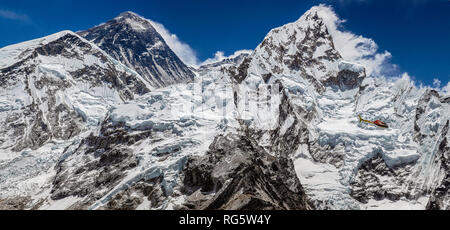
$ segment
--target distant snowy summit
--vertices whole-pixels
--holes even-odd
[[[194,74],[180,59],[170,48],[154,27],[150,21],[132,12],[127,11],[121,14],[117,17],[99,26],[77,33],[81,36],[92,42],[114,58],[137,72],[149,82],[153,87],[158,88],[167,86],[172,84],[192,81]]]

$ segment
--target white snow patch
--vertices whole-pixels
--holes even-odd
[[[402,199],[401,199],[397,201],[391,201],[386,199],[378,201],[373,199],[368,201],[368,203],[363,205],[362,209],[371,210],[423,210],[425,209],[428,202],[428,198],[426,197],[422,197],[417,200],[418,201],[413,201]]]
[[[55,201],[50,201],[50,204],[48,204],[40,209],[44,210],[64,210],[68,209],[71,205],[75,204],[76,202],[80,200],[81,199],[73,196],[70,197],[67,197],[63,199]]]

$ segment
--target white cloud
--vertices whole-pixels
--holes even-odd
[[[440,88],[441,84],[441,81],[438,79],[433,79],[433,87],[436,88]]]
[[[450,95],[450,81],[449,81],[446,86],[443,87],[441,91],[444,95]]]
[[[322,5],[313,8],[323,20],[333,38],[335,47],[344,59],[353,62],[358,62],[366,66],[367,75],[381,75],[386,72],[395,70],[398,67],[389,62],[392,56],[387,50],[378,54],[378,46],[372,39],[364,37],[360,35],[356,35],[351,32],[342,30],[345,20],[340,19],[331,7],[322,4]]]
[[[197,67],[204,64],[215,63],[213,62],[221,61],[227,58],[232,58],[237,56],[243,53],[249,53],[253,50],[240,50],[229,56],[225,56],[223,51],[217,51],[214,57],[201,62],[197,56],[196,51],[187,44],[183,42],[179,39],[177,35],[173,34],[160,23],[150,20],[149,21],[154,27],[157,31],[163,38],[167,44],[182,61],[186,64],[192,66]]]
[[[199,64],[199,61],[196,54],[195,50],[190,47],[189,45],[183,42],[179,39],[177,35],[171,33],[160,23],[150,20],[149,20],[157,31],[163,38],[167,44],[174,52],[184,63],[188,65],[195,66]]]
[[[167,44],[182,61],[186,64],[195,67],[205,64],[212,63],[223,60],[227,58],[232,58],[237,56],[243,53],[251,53],[253,50],[240,50],[229,56],[225,56],[223,51],[216,51],[215,56],[204,61],[200,61],[197,55],[196,51],[187,44],[181,41],[176,34],[171,33],[168,29],[164,27],[164,25],[155,21],[147,19],[153,26],[156,30],[163,38]]]
[[[432,88],[433,88],[438,91],[441,95],[450,96],[450,81],[445,85],[441,87],[442,83],[441,80],[437,79],[433,79],[433,83]]]
[[[239,51],[235,51],[234,54],[233,54],[229,56],[225,56],[223,51],[218,51],[216,52],[214,57],[212,58],[210,58],[201,63],[201,65],[215,63],[215,62],[219,62],[226,59],[233,58],[234,58],[240,55],[245,53],[249,54],[254,51],[252,50],[237,50]]]
[[[29,16],[27,15],[14,12],[13,11],[0,9],[0,17],[6,19],[15,20],[25,22],[29,22],[30,20]]]

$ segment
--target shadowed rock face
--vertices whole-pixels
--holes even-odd
[[[84,199],[73,207],[75,209],[84,209],[93,203],[98,199],[105,195],[106,189],[110,189],[116,185],[125,176],[127,170],[137,167],[139,163],[139,159],[128,147],[140,140],[150,137],[151,132],[144,132],[134,135],[127,132],[127,128],[122,124],[112,125],[103,124],[100,136],[91,135],[82,141],[76,150],[72,154],[71,158],[60,161],[56,167],[57,173],[53,182],[52,199],[59,200],[71,196],[79,197]],[[126,205],[122,207],[117,204],[111,204],[110,208],[123,209],[128,209]],[[74,162],[75,158],[82,162]]]
[[[450,121],[447,122],[441,134],[442,141],[440,142],[438,151],[435,157],[435,162],[439,162],[441,167],[440,170],[445,172],[444,177],[436,189],[432,192],[430,200],[426,208],[430,210],[438,210],[445,209],[450,210],[450,197],[449,193],[450,183],[450,146],[448,141],[446,137],[449,129],[449,125]]]
[[[164,40],[149,21],[131,12],[125,12],[118,17],[104,24],[78,33],[83,37],[97,45],[111,56],[137,72],[148,81],[154,88],[164,87],[173,84],[191,81],[194,76],[193,72],[186,66],[168,46]]]
[[[402,197],[408,197],[410,194],[397,190],[408,182],[405,178],[411,173],[411,169],[413,164],[409,165],[400,166],[396,168],[389,168],[380,154],[377,155],[364,163],[359,169],[354,181],[351,184],[352,188],[351,192],[351,196],[363,203],[367,203],[371,199],[379,200],[388,199],[392,201],[397,201]],[[384,180],[389,177],[397,186],[395,187],[389,186]]]
[[[113,210],[136,210],[140,205],[144,209],[149,209],[156,208],[162,205],[167,196],[163,186],[161,187],[162,177],[158,177],[150,180],[142,180],[138,182],[129,188],[118,194],[105,205],[100,209]],[[147,203],[143,202],[147,199]]]
[[[365,73],[360,73],[352,71],[346,70],[341,70],[336,77],[331,77],[327,79],[327,80],[322,83],[327,86],[336,86],[340,88],[342,90],[352,89],[360,87],[361,84],[365,77]]]
[[[235,66],[231,66],[230,68],[223,68],[224,72],[227,72],[231,77],[235,81],[239,84],[247,77],[248,73],[249,64],[251,63],[252,59],[251,57],[244,57],[244,58],[239,65]]]
[[[23,210],[30,207],[27,207],[31,199],[29,198],[31,197],[17,197],[15,198],[6,199],[2,200],[0,198],[0,210]]]
[[[288,209],[311,209],[306,200],[306,196],[300,183],[295,174],[294,167],[290,159],[282,157],[274,157],[265,152],[246,136],[228,135],[230,136],[218,136],[210,147],[209,152],[203,157],[189,159],[183,173],[184,192],[189,196],[184,206],[189,209],[255,210]]]

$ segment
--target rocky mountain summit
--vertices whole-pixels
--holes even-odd
[[[78,34],[95,44],[107,53],[114,58],[137,72],[149,82],[153,87],[158,88],[177,83],[182,83],[192,81],[194,74],[177,56],[169,47],[160,34],[159,34],[150,21],[132,12],[124,12],[114,19],[103,24],[85,31],[78,32]]]

